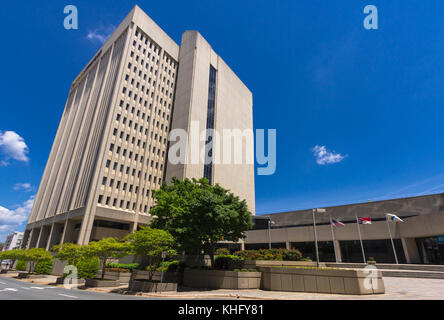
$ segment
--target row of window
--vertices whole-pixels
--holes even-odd
[[[111,198],[112,197],[108,196],[105,198],[105,202],[103,204],[103,200],[104,196],[103,195],[99,195],[98,202],[99,204],[108,206],[113,205],[111,206],[115,208],[130,210],[135,211],[136,207],[136,202],[135,202],[128,200],[126,201],[122,199],[120,201],[118,205],[118,198],[113,198],[112,201],[112,205],[111,203]],[[148,206],[146,203],[144,206],[140,204],[139,210],[143,212],[147,214]],[[142,211],[142,207],[143,207],[143,211]]]

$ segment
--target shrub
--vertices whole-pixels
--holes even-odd
[[[18,271],[26,271],[27,269],[27,261],[22,260],[18,260],[16,264],[15,270],[16,269]]]
[[[92,279],[96,278],[97,273],[99,269],[100,261],[98,257],[91,257],[93,258],[88,258],[82,259],[77,262],[75,266],[76,266],[78,274],[78,278],[87,279]]]
[[[245,268],[241,269],[235,269],[232,271],[241,272],[257,272],[257,270],[255,269],[248,269]]]
[[[137,263],[130,263],[126,264],[120,263],[115,263],[111,262],[113,263],[107,263],[106,265],[106,269],[118,269],[122,269],[127,272],[131,272],[135,269],[137,269],[141,266]],[[118,270],[114,270],[116,271]]]
[[[240,269],[243,267],[244,259],[245,258],[234,255],[217,255],[215,258],[215,264],[214,268],[216,269],[227,270]]]
[[[53,265],[53,259],[48,259],[46,260],[42,260],[37,262],[35,267],[34,272],[37,274],[51,274]]]
[[[230,255],[230,253],[229,249],[225,248],[218,248],[215,252],[216,255]]]
[[[291,250],[285,250],[283,253],[283,260],[286,261],[300,261],[302,258],[302,254],[299,250],[295,249]]]
[[[236,256],[242,257],[246,260],[264,260],[285,261],[307,261],[302,255],[300,251],[296,249],[289,250],[287,249],[261,249],[257,250],[247,250],[234,252]]]

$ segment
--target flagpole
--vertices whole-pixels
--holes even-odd
[[[355,215],[356,217],[358,231],[361,247],[363,258],[364,263],[367,264],[365,256],[364,249],[363,245],[362,238],[359,225],[359,221],[357,215]]]
[[[398,260],[395,248],[394,243],[391,232],[388,219],[388,217],[386,214],[386,221],[388,229],[388,230],[390,237],[393,250],[395,258],[396,264],[400,264],[398,262]]]
[[[315,247],[316,255],[317,267],[321,266],[320,265],[319,258],[318,246],[317,239],[316,227],[315,216],[315,210],[317,209],[313,209],[312,211],[313,217],[313,227],[314,233]]]
[[[338,263],[337,254],[337,252],[335,240],[333,227],[332,222],[331,214],[329,213],[330,224],[332,236],[333,245],[334,249],[335,259],[336,263]]]

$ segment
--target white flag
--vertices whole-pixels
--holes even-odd
[[[405,222],[397,216],[398,215],[387,213],[386,215],[389,220],[394,221]]]

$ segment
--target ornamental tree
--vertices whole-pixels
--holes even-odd
[[[131,247],[131,251],[136,255],[146,255],[148,259],[148,264],[149,280],[151,280],[155,270],[160,266],[162,251],[169,255],[175,255],[176,251],[173,249],[175,244],[174,238],[168,231],[157,229],[153,229],[149,227],[142,227],[141,229],[130,234],[125,238],[129,243]]]
[[[241,200],[232,193],[218,185],[210,185],[207,179],[191,179],[180,180],[174,177],[168,186],[165,182],[160,189],[154,192],[153,196],[157,204],[151,208],[150,213],[155,217],[150,226],[169,231],[176,240],[179,249],[191,253],[204,253],[210,255],[212,266],[214,266],[214,254],[216,243],[223,240],[230,241],[236,241],[245,237],[244,232],[253,226],[252,219],[245,200]]]
[[[122,242],[114,238],[108,237],[110,238],[104,238],[100,240],[95,242],[91,242],[87,245],[82,247],[83,254],[87,257],[97,257],[101,260],[102,268],[102,272],[101,279],[104,279],[105,272],[105,268],[106,264],[109,259],[117,259],[126,256],[130,250],[129,243]]]
[[[36,264],[43,261],[50,261],[52,264],[53,258],[51,254],[51,253],[42,248],[31,248],[33,249],[24,250],[20,253],[18,258],[21,260],[27,261],[29,266],[29,270],[28,271],[29,273],[33,273],[35,269]]]
[[[68,265],[76,265],[78,262],[82,257],[83,256],[82,247],[76,244],[68,242],[60,245],[56,245],[52,247],[52,251],[55,253],[55,257],[60,260],[62,261],[66,261]]]
[[[14,250],[9,250],[1,252],[0,253],[0,263],[4,260],[10,260],[12,261],[10,265],[11,269],[13,267],[16,260],[22,258],[24,254],[25,250],[21,249],[12,249]]]

